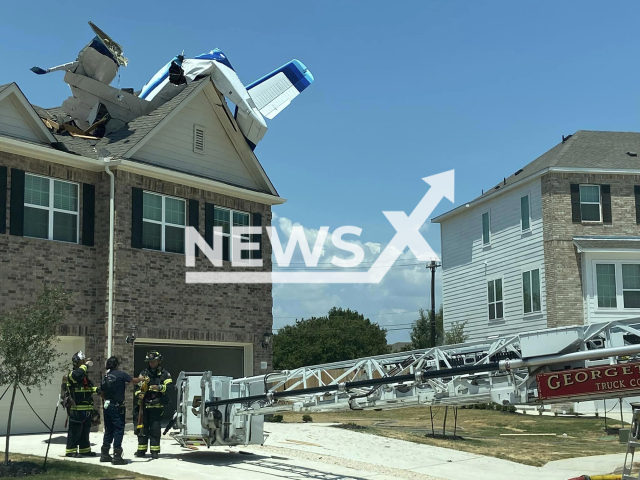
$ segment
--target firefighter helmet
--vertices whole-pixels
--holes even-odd
[[[158,361],[159,365],[161,363],[163,358],[161,354],[157,351],[156,350],[152,350],[146,353],[146,362],[148,363],[151,361]]]
[[[82,364],[86,359],[85,355],[82,351],[78,351],[73,355],[72,360],[74,367],[76,367]]]

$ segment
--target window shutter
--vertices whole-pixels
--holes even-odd
[[[208,245],[213,249],[213,236],[214,214],[214,205],[206,202],[205,207],[205,240]]]
[[[10,219],[10,235],[23,236],[24,224],[24,205],[25,183],[25,173],[23,170],[13,169],[11,171]]]
[[[95,186],[90,184],[83,184],[82,203],[82,245],[89,246],[94,246],[95,216]]]
[[[640,225],[640,186],[636,185],[634,188],[635,197],[636,213],[636,223]]]
[[[189,215],[188,222],[189,226],[194,227],[199,234],[199,204],[198,200],[189,199],[188,209]],[[199,250],[196,246],[195,251],[196,258],[199,254]]]
[[[253,234],[251,240],[251,241],[259,244],[259,249],[252,251],[252,259],[262,259],[262,234]],[[261,213],[257,212],[252,214],[252,227],[262,227],[262,217]]]
[[[602,215],[602,219],[604,224],[612,224],[612,217],[611,198],[610,185],[601,185],[600,188],[601,193]]]
[[[194,125],[194,142],[193,146],[194,152],[199,153],[204,153],[205,149],[205,133],[204,128]]]
[[[7,185],[7,167],[3,166],[0,166],[0,234],[6,233],[6,211]]]
[[[142,249],[143,218],[143,190],[132,186],[132,209],[131,242],[131,247],[133,248]]]
[[[581,223],[580,197],[580,191],[579,184],[570,184],[571,195],[572,217],[572,223]]]

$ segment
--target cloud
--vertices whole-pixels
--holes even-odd
[[[430,287],[431,275],[424,262],[419,262],[408,248],[401,256],[379,284],[276,284],[273,291],[274,301],[274,329],[280,328],[285,325],[295,323],[296,319],[325,315],[333,306],[354,309],[368,317],[374,322],[388,329],[387,338],[389,343],[400,341],[408,341],[412,322],[418,318],[418,309],[423,308],[430,308]],[[278,219],[272,223],[277,226],[281,244],[285,248],[294,226],[301,226],[310,247],[314,245],[320,229],[307,228],[287,217],[273,217]],[[354,235],[345,235],[344,239],[363,248],[365,255],[360,271],[371,266],[385,247],[386,243],[365,241]],[[335,247],[331,241],[330,231],[323,245],[322,259],[319,263],[321,268],[337,268],[330,264],[332,257],[350,258],[352,255]],[[303,268],[303,259],[298,247],[292,261],[292,267]],[[439,307],[440,301],[441,270],[436,271],[436,302]]]

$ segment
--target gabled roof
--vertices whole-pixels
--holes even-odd
[[[580,130],[552,148],[531,162],[507,177],[475,199],[432,219],[432,222],[437,223],[467,205],[471,206],[488,198],[499,194],[516,184],[540,175],[548,171],[574,171],[578,170],[607,172],[614,173],[626,170],[634,170],[640,173],[640,156],[633,156],[628,153],[640,155],[640,133],[634,132],[617,132]]]
[[[29,126],[40,140],[44,143],[50,143],[55,142],[54,136],[44,125],[35,109],[28,101],[26,97],[15,82],[6,84],[0,86],[0,101],[8,98],[12,98],[16,106],[20,111]]]
[[[140,116],[100,139],[77,136],[67,132],[51,134],[38,117],[51,120],[67,117],[71,119],[61,107],[45,108],[29,105],[42,128],[52,137],[50,142],[58,142],[71,153],[94,159],[98,159],[110,157],[114,160],[123,159],[137,160],[131,158],[135,151],[154,135],[168,120],[185,106],[198,93],[210,85],[212,92],[208,96],[217,115],[231,139],[244,163],[252,171],[263,191],[278,197],[278,193],[252,150],[242,135],[225,102],[217,97],[219,94],[209,76],[190,83],[177,95],[147,115]],[[0,85],[0,97],[4,88],[16,84]],[[214,180],[225,183],[219,179]]]

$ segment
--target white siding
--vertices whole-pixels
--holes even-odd
[[[640,317],[640,309],[625,309],[624,306],[622,292],[622,279],[621,264],[626,263],[640,263],[640,253],[636,252],[604,253],[591,252],[587,253],[582,253],[583,281],[583,290],[585,306],[585,319],[587,324]],[[615,264],[616,268],[617,308],[599,308],[597,298],[596,263],[608,263]]]
[[[259,186],[246,167],[212,108],[204,92],[201,91],[144,145],[132,157],[150,163],[223,181],[231,184],[259,190]],[[200,154],[193,151],[194,124],[205,128],[205,152]]]
[[[0,102],[0,133],[14,137],[37,142],[40,142],[40,139],[11,99],[11,94],[10,96],[1,101]]]
[[[534,179],[515,189],[498,195],[494,198],[442,222],[441,229],[443,272],[443,301],[445,329],[449,329],[453,322],[466,322],[465,331],[471,340],[479,339],[494,335],[508,334],[540,329],[547,327],[542,222],[541,186],[540,179]],[[522,287],[522,272],[540,268],[541,298],[541,312],[525,316]],[[504,320],[490,320],[488,314],[487,281],[494,278],[503,278]],[[528,193],[531,216],[530,232],[522,232],[520,217],[520,198]],[[484,246],[482,238],[482,213],[490,211],[491,241],[489,246]]]

